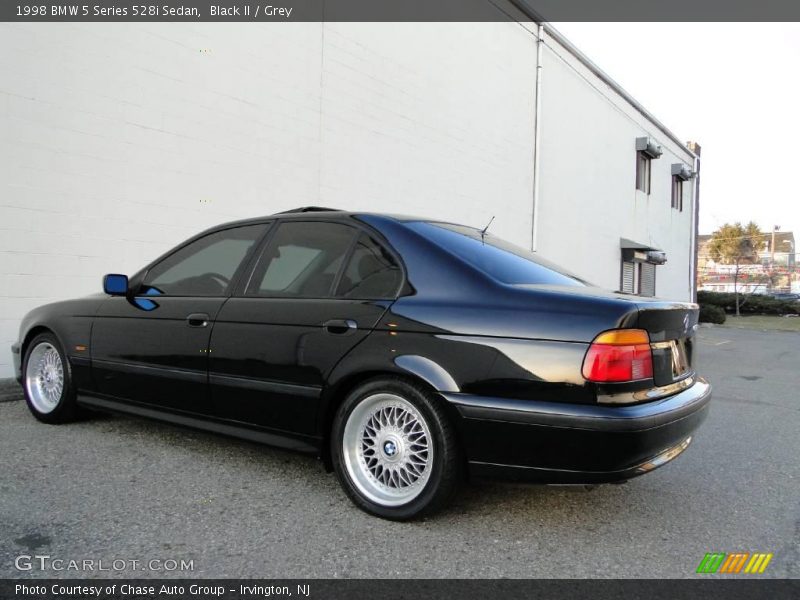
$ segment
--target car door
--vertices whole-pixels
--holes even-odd
[[[98,393],[119,399],[196,413],[208,413],[210,405],[207,379],[208,345],[214,319],[267,227],[264,223],[219,230],[192,240],[151,266],[129,297],[111,297],[102,304],[94,320],[90,346],[93,378]]]
[[[328,373],[347,352],[367,336],[396,297],[403,280],[402,272],[397,262],[387,250],[360,228],[339,222],[286,220],[276,227],[256,262],[248,283],[224,305],[216,320],[210,346],[210,385],[213,410],[217,416],[242,421],[301,436],[313,435],[322,389]]]

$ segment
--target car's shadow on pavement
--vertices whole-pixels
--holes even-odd
[[[539,514],[565,508],[566,506],[579,507],[589,513],[593,512],[597,499],[623,486],[611,486],[555,485],[510,483],[499,481],[480,480],[469,481],[463,486],[453,503],[440,514],[444,516],[457,516],[468,519],[470,515],[485,517],[489,513],[496,513],[499,519],[510,510],[516,513],[523,511],[531,511]]]
[[[162,422],[120,415],[95,413],[85,420],[68,426],[51,429],[51,444],[71,444],[76,438],[84,441],[75,459],[93,465],[98,482],[94,494],[101,495],[132,485],[139,486],[146,482],[147,491],[167,485],[175,498],[189,513],[199,514],[209,506],[235,503],[238,516],[243,522],[275,514],[278,508],[289,518],[318,526],[335,528],[337,523],[357,522],[384,530],[399,526],[363,513],[349,501],[333,473],[328,473],[319,458],[249,441]],[[482,480],[464,482],[449,505],[439,512],[411,522],[435,531],[444,531],[447,527],[496,522],[496,528],[512,535],[516,523],[525,522],[526,527],[542,531],[575,527],[590,532],[631,519],[645,523],[650,517],[651,509],[672,496],[675,507],[686,501],[678,502],[673,472],[666,486],[658,475],[635,479],[625,485],[559,486],[498,482]],[[30,422],[33,427],[50,427]]]
[[[249,486],[256,486],[259,480],[268,480],[271,486],[288,487],[300,486],[309,490],[308,505],[313,511],[313,504],[330,496],[340,499],[345,499],[334,474],[326,471],[321,461],[315,457],[248,441],[161,422],[104,413],[94,413],[81,426],[99,429],[101,434],[122,441],[135,441],[148,447],[151,453],[167,457],[178,449],[185,451],[185,458],[234,473]],[[617,498],[623,489],[631,488],[633,484],[590,486],[557,486],[496,482],[489,480],[468,481],[459,488],[451,504],[438,513],[425,518],[424,521],[483,518],[494,513],[499,518],[507,511],[527,511],[540,514],[568,507],[590,513],[594,511],[599,499],[604,506],[610,495]],[[357,508],[348,504],[345,509],[359,512]]]

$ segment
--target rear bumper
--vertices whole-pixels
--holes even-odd
[[[12,359],[14,368],[15,377],[18,382],[22,384],[21,354],[20,344],[16,343],[11,346]]]
[[[497,398],[451,393],[443,394],[456,408],[461,417],[459,425],[472,476],[550,483],[599,483],[625,480],[645,473],[672,460],[688,447],[693,433],[707,416],[712,387],[701,378],[692,387],[662,400],[630,406],[577,405]]]

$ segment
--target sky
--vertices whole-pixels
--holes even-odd
[[[796,239],[800,239],[800,187],[793,184],[793,176],[800,176],[800,23],[556,23],[552,24],[683,141],[696,140],[701,146],[700,233],[709,233],[725,222],[754,220],[764,232],[779,224],[782,231],[794,231]]]

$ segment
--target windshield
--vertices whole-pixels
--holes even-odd
[[[409,227],[432,241],[500,282],[508,284],[539,284],[585,286],[586,282],[565,272],[559,267],[522,248],[488,234],[482,235],[481,231],[474,228],[452,224],[420,221],[408,223]]]

